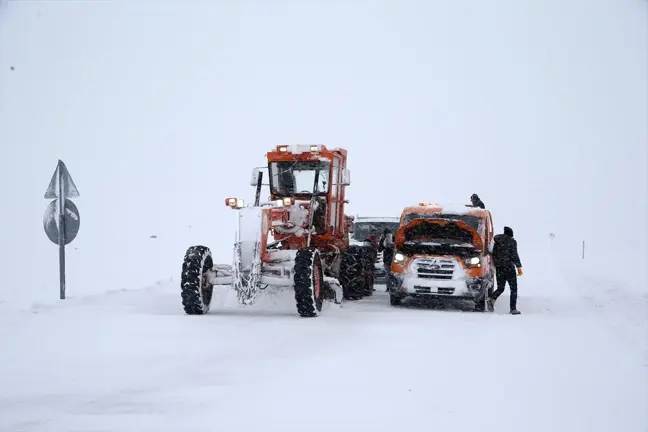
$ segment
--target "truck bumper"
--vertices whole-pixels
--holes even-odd
[[[408,297],[415,298],[449,298],[456,299],[477,300],[483,297],[486,286],[482,278],[470,278],[450,280],[437,280],[424,278],[420,278],[412,274],[405,274],[395,273],[388,276],[387,284],[389,293],[395,297],[404,298]]]

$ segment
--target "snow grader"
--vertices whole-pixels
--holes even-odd
[[[323,145],[280,145],[266,154],[267,166],[253,169],[250,185],[256,187],[255,203],[246,206],[242,198],[227,198],[224,204],[238,212],[238,229],[234,243],[232,264],[214,264],[210,248],[201,245],[189,247],[184,258],[181,279],[181,295],[185,313],[193,316],[209,312],[214,286],[229,286],[236,291],[238,302],[245,305],[254,304],[258,293],[268,287],[293,289],[298,314],[303,317],[315,317],[322,311],[324,300],[340,304],[345,300],[356,300],[373,293],[373,276],[375,253],[372,247],[361,245],[349,245],[349,229],[354,217],[345,215],[346,187],[350,185],[350,171],[346,168],[347,150],[338,148],[329,150]],[[260,202],[262,185],[270,188],[269,202]]]

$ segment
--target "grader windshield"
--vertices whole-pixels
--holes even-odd
[[[329,184],[330,162],[317,160],[318,161],[295,161],[273,162],[269,163],[270,187],[272,194],[278,197],[291,197],[297,195],[301,195],[312,196],[316,172],[319,168],[319,176],[317,188],[317,196],[325,196],[329,190]]]

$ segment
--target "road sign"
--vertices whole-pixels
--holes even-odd
[[[75,198],[80,196],[78,190],[65,165],[60,159],[44,196],[47,199],[59,198],[59,191],[62,187],[64,198]]]
[[[80,227],[80,215],[77,207],[74,202],[68,199],[65,199],[64,233],[64,244],[66,245],[72,242],[77,235]],[[48,238],[54,243],[58,245],[59,239],[59,218],[58,199],[54,199],[47,207],[43,219],[43,226]]]
[[[57,166],[45,194],[46,199],[55,199],[46,207],[45,215],[43,220],[45,232],[50,240],[59,245],[60,299],[65,299],[65,246],[74,240],[78,232],[80,224],[79,212],[76,206],[69,198],[75,198],[81,196],[64,163],[60,160],[58,160]]]

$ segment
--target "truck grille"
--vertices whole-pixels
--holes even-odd
[[[450,287],[438,287],[435,292],[438,294],[452,295],[454,293],[455,289],[456,288]],[[434,292],[431,287],[415,286],[414,288],[417,294],[430,294]]]
[[[419,278],[441,280],[450,280],[453,276],[455,268],[455,261],[450,259],[420,259],[415,262],[417,275]]]

